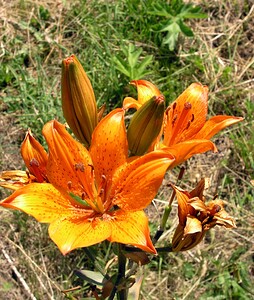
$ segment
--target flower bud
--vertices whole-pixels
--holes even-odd
[[[43,147],[33,136],[30,130],[27,131],[25,138],[21,146],[21,154],[24,161],[30,173],[36,177],[37,181],[41,183],[45,181],[47,181],[46,169],[48,160],[48,155]]]
[[[160,133],[163,121],[165,105],[164,96],[160,95],[161,96],[155,96],[143,104],[140,109],[135,112],[129,126],[127,133],[129,148],[131,155],[142,155],[146,152],[157,137]]]
[[[64,116],[67,122],[74,134],[86,147],[90,146],[91,139],[93,131],[96,126],[98,122],[97,113],[97,107],[95,97],[92,86],[89,79],[86,74],[82,66],[78,60],[75,55],[71,55],[71,56],[63,60],[62,67],[62,107]]]

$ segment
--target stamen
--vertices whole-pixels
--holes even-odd
[[[190,127],[191,121],[189,120],[186,126],[185,130],[186,130]]]
[[[190,102],[186,102],[183,104],[183,108],[180,112],[180,108],[173,113],[172,116],[172,134],[169,143],[171,145],[175,143],[175,141],[177,142],[181,141],[181,136],[185,130],[189,128],[191,123],[194,119],[194,115],[192,113],[190,116],[190,111],[192,107],[192,105]],[[176,107],[176,103],[173,104],[174,111]]]
[[[81,195],[82,200],[85,200],[87,197],[87,195],[84,191]]]
[[[192,108],[192,107],[191,103],[187,102],[185,103],[184,104],[184,109],[188,110]]]
[[[70,181],[68,181],[67,184],[69,190],[72,189],[72,182]]]
[[[34,158],[32,158],[29,163],[30,166],[33,167],[39,167],[39,163],[38,160],[37,160]]]
[[[172,127],[173,127],[177,119],[177,116],[179,115],[175,114],[172,120]]]
[[[39,167],[40,167],[39,161],[35,158],[32,158],[29,163],[29,164],[31,168],[29,168],[29,170],[32,174],[33,175],[34,175],[39,183],[41,183],[45,181],[45,179]]]
[[[74,165],[76,172],[78,170],[82,172],[86,171],[85,170],[85,167],[83,163],[81,162]]]

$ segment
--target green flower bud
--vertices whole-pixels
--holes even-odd
[[[97,113],[97,108],[96,101],[92,86],[89,79],[86,74],[82,66],[78,60],[75,55],[71,55],[71,56],[63,60],[62,67],[62,107],[64,116],[67,122],[74,134],[86,147],[90,146],[91,139],[93,131],[96,126],[98,122]]]
[[[132,155],[136,155],[140,156],[147,152],[149,148],[158,136],[161,130],[162,125],[164,116],[165,100],[163,95],[153,97],[142,105],[135,113],[131,121],[127,132],[127,136],[129,145],[129,149]]]

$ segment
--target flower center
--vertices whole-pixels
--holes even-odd
[[[79,162],[74,165],[74,169],[76,173],[79,180],[80,186],[82,192],[80,196],[73,196],[72,189],[72,182],[68,181],[67,185],[70,191],[70,195],[76,200],[79,198],[79,202],[89,206],[97,213],[102,214],[105,212],[105,207],[104,203],[106,198],[106,189],[107,181],[105,176],[103,175],[101,180],[99,186],[96,185],[95,174],[93,165],[89,165],[89,164],[85,166],[82,162]]]
[[[192,108],[192,104],[188,102],[185,102],[182,110],[180,112],[177,106],[177,105],[176,101],[172,106],[170,106],[166,113],[168,119],[171,124],[171,133],[170,140],[165,143],[169,146],[172,145],[184,139],[185,138],[180,136],[189,128],[191,124],[194,120],[194,114],[190,114]]]

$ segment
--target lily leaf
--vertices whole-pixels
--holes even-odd
[[[92,284],[96,285],[103,286],[104,277],[101,273],[93,271],[87,270],[74,270],[74,274],[78,276],[80,278]]]

